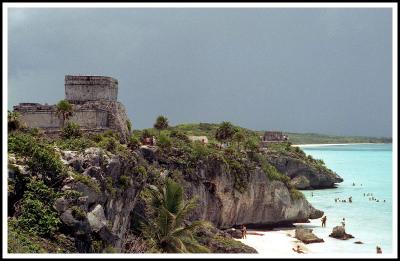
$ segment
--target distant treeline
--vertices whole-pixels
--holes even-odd
[[[320,134],[312,133],[284,133],[289,136],[289,141],[294,144],[325,144],[348,143],[392,143],[392,138],[382,137],[376,137],[354,136],[336,136]]]

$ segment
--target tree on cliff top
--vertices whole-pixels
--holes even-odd
[[[232,139],[236,142],[237,142],[237,149],[239,152],[240,148],[240,143],[244,141],[245,139],[245,135],[242,133],[244,132],[238,131],[233,135]]]
[[[221,142],[224,141],[231,139],[235,133],[236,132],[234,126],[229,122],[225,121],[221,123],[216,132],[215,138],[219,141]]]
[[[195,221],[188,225],[184,225],[184,220],[188,214],[197,206],[196,199],[193,198],[185,203],[183,197],[183,187],[171,179],[167,179],[164,187],[160,187],[151,189],[151,195],[150,210],[154,213],[154,217],[147,220],[146,223],[142,223],[142,234],[161,251],[169,253],[199,253],[210,252],[207,248],[199,244],[193,236],[193,232],[198,228],[206,224],[202,221]]]
[[[154,125],[154,129],[155,128],[160,131],[168,128],[169,125],[168,120],[165,116],[161,115],[159,116],[158,116]]]
[[[70,118],[73,114],[73,106],[66,100],[60,100],[56,106],[56,112],[59,117],[61,120],[61,127],[64,127],[65,123],[66,120]]]

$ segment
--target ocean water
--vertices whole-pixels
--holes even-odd
[[[313,252],[328,253],[354,253],[359,254],[376,253],[376,246],[380,246],[384,253],[392,253],[393,249],[392,208],[392,144],[359,144],[357,145],[338,145],[307,147],[302,148],[307,154],[324,161],[327,167],[333,170],[343,178],[343,182],[338,184],[337,188],[308,191],[302,191],[310,203],[316,208],[324,211],[327,218],[326,227],[322,229],[320,219],[314,220],[310,223],[301,225],[311,228],[316,235],[324,239],[325,243],[317,243],[308,245]],[[340,225],[342,218],[345,218],[345,226],[346,232],[351,234],[356,238],[343,241],[328,237],[334,226]],[[370,200],[366,193],[371,193],[379,202]],[[334,201],[335,198],[346,199],[346,203]],[[355,244],[354,241],[361,241],[365,244]],[[352,203],[347,202],[351,195]],[[319,244],[324,244],[323,248],[316,245]]]

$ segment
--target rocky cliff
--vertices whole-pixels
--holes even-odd
[[[69,245],[73,244],[77,252],[104,252],[108,247],[118,252],[128,252],[137,250],[133,238],[139,238],[139,245],[145,246],[147,242],[141,236],[136,208],[141,205],[142,211],[139,216],[146,218],[146,190],[154,185],[162,185],[166,178],[170,178],[183,185],[187,198],[198,197],[198,204],[188,216],[187,222],[198,220],[209,221],[217,230],[204,231],[199,234],[210,236],[202,242],[215,252],[255,252],[238,243],[233,245],[230,235],[219,230],[243,224],[254,226],[274,225],[318,218],[324,213],[312,207],[302,194],[291,186],[289,178],[280,173],[267,162],[268,155],[264,155],[256,151],[251,152],[242,150],[226,149],[183,140],[178,137],[172,137],[170,141],[159,139],[156,146],[135,146],[118,143],[106,133],[101,136],[80,137],[72,140],[59,140],[51,141],[26,133],[17,133],[9,136],[9,162],[8,203],[10,223],[19,237],[25,235],[23,229],[28,229],[29,235],[39,236],[52,240],[60,237],[65,238]],[[102,147],[84,147],[94,143]]]
[[[343,180],[339,175],[331,170],[320,164],[319,165],[311,163],[299,158],[295,157],[280,155],[269,155],[268,160],[277,170],[291,178],[293,186],[299,189],[311,189],[330,188],[334,187],[336,183],[342,182]]]
[[[309,204],[307,200],[303,197],[294,198],[285,184],[279,181],[270,181],[267,176],[259,167],[249,171],[246,178],[247,187],[242,193],[235,189],[235,178],[224,165],[216,161],[212,161],[202,164],[197,170],[196,174],[185,179],[185,187],[189,197],[195,196],[199,198],[200,206],[196,209],[191,218],[208,220],[216,226],[220,228],[227,228],[242,224],[262,226],[263,225],[275,225],[281,223],[289,223],[302,220],[319,218],[323,215],[322,211],[317,210]]]

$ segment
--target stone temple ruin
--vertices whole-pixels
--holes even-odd
[[[69,101],[73,106],[73,114],[68,121],[73,122],[79,125],[83,131],[92,132],[102,132],[106,130],[113,130],[119,133],[122,142],[126,142],[129,134],[127,124],[128,118],[123,105],[117,101],[118,91],[118,81],[112,77],[98,76],[79,76],[65,75],[65,99]],[[60,132],[61,124],[61,120],[56,111],[56,105],[44,105],[37,103],[21,103],[18,105],[14,106],[14,111],[21,114],[21,121],[25,123],[27,127],[43,129],[47,134],[56,134]]]

